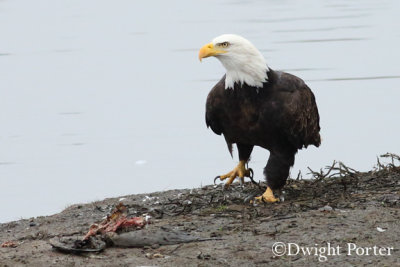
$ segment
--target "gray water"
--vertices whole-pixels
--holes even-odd
[[[237,33],[251,40],[265,56],[271,68],[290,72],[304,79],[315,93],[320,112],[323,142],[319,149],[312,147],[298,153],[291,175],[295,176],[300,169],[306,175],[308,166],[316,170],[337,159],[359,170],[369,170],[376,163],[376,156],[386,152],[400,152],[398,115],[400,111],[399,26],[400,0],[285,1],[161,1],[1,0],[0,8],[0,222],[55,213],[73,203],[99,200],[108,197],[178,188],[189,188],[211,183],[215,176],[229,171],[237,162],[237,155],[232,161],[223,139],[206,128],[204,120],[205,99],[210,89],[224,73],[222,65],[213,57],[200,64],[197,57],[198,49],[213,38],[224,33]],[[268,151],[259,148],[254,151],[250,165],[255,171],[255,179],[263,179],[262,172],[268,157]]]

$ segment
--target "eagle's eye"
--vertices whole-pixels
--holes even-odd
[[[223,42],[218,45],[221,46],[223,48],[225,48],[229,46],[229,42]]]

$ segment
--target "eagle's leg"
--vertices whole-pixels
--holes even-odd
[[[282,188],[285,184],[289,174],[290,167],[293,166],[295,154],[298,150],[294,149],[292,150],[287,150],[271,151],[269,159],[266,166],[264,170],[264,174],[267,180],[267,188],[265,192],[260,196],[255,198],[256,203],[264,202],[273,203],[279,201],[273,194],[273,190]]]
[[[239,155],[239,160],[240,160],[237,166],[231,171],[224,175],[217,176],[216,179],[220,179],[221,181],[226,180],[225,187],[229,187],[235,179],[236,177],[240,178],[242,183],[244,183],[244,177],[249,177],[253,174],[251,169],[246,169],[246,164],[249,160],[253,147],[254,146],[249,145],[237,144],[238,151]]]

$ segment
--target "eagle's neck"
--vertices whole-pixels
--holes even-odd
[[[237,55],[234,57],[221,57],[219,58],[222,63],[226,69],[225,89],[234,88],[234,84],[236,83],[240,85],[246,84],[252,87],[263,87],[263,83],[265,83],[268,79],[267,73],[268,71],[268,67],[264,58],[260,52],[257,49],[256,52],[248,54],[242,55]]]

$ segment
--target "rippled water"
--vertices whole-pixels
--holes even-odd
[[[396,0],[288,1],[147,1],[50,1],[20,1],[2,0],[0,4],[0,191],[0,221],[56,213],[70,204],[127,194],[197,186],[211,183],[214,176],[231,170],[238,158],[231,159],[223,139],[205,128],[204,105],[208,91],[224,73],[222,65],[215,59],[208,59],[199,64],[197,50],[214,37],[223,33],[238,33],[250,39],[264,54],[270,67],[290,72],[303,78],[314,91],[320,111],[323,143],[319,149],[312,148],[299,152],[292,174],[296,175],[299,169],[307,174],[307,166],[317,169],[338,159],[357,169],[368,170],[374,165],[376,155],[400,150],[398,115],[400,111],[399,26],[400,2]],[[266,163],[269,152],[256,148],[250,164],[258,179],[262,179],[262,169]]]

